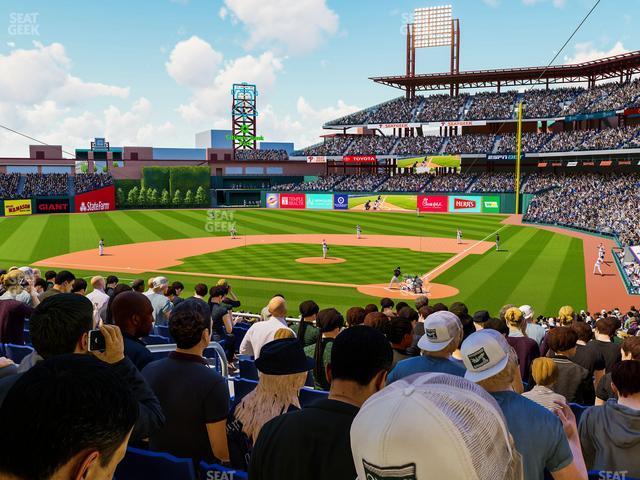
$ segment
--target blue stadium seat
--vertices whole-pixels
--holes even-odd
[[[576,418],[576,423],[579,424],[581,416],[586,410],[590,408],[590,406],[586,406],[575,403],[570,403],[569,405]]]
[[[4,344],[5,356],[13,360],[17,365],[28,355],[34,351],[32,347],[24,345]]]
[[[234,386],[234,390],[235,394],[234,399],[234,404],[238,404],[242,398],[255,389],[258,383],[257,381],[247,379],[239,378],[233,378]]]
[[[238,479],[243,480],[247,480],[248,476],[247,472],[227,468],[217,464],[208,464],[203,461],[199,463],[201,478],[203,480],[209,480],[215,478],[222,480],[233,480]],[[220,472],[217,476],[209,474],[209,472]]]
[[[168,344],[171,343],[169,338],[164,336],[152,334],[142,338],[144,339],[141,339],[148,345]]]
[[[241,344],[246,333],[250,327],[250,324],[242,322],[233,326],[232,332],[235,337],[236,352],[239,352],[239,348]]]
[[[315,390],[307,388],[302,388],[299,395],[301,407],[304,407],[320,399],[324,399],[328,397],[328,392],[326,391]]]
[[[191,459],[178,458],[166,453],[153,452],[132,447],[129,447],[124,458],[117,468],[114,477],[117,480],[155,480],[159,479],[168,480],[197,480],[193,463]]]
[[[6,356],[6,351],[4,345],[5,344],[0,343],[0,356]]]
[[[244,379],[259,381],[258,371],[252,358],[242,357],[239,361],[239,367],[240,377]]]
[[[173,340],[169,332],[169,327],[167,326],[156,325],[155,328],[156,333],[161,336],[169,338],[173,343]]]
[[[31,341],[30,332],[28,329],[24,329],[23,332],[24,341],[26,345],[31,345]]]

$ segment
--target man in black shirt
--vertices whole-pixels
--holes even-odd
[[[607,373],[610,371],[613,365],[621,360],[620,346],[612,342],[611,338],[616,334],[617,324],[613,318],[609,317],[607,318],[601,318],[596,322],[595,333],[595,339],[591,341],[587,344],[587,348],[594,352],[598,352],[603,356],[605,363],[605,369]]]
[[[226,380],[209,366],[202,354],[211,341],[211,321],[206,308],[198,301],[190,299],[182,302],[173,310],[169,319],[169,330],[177,345],[177,349],[164,359],[148,364],[142,372],[159,399],[166,418],[166,425],[154,435],[150,435],[150,449],[157,451],[168,452],[178,457],[189,458],[210,463],[229,462],[229,455],[226,434],[226,420],[230,405],[229,393]]]
[[[354,327],[344,331],[336,337],[331,353],[331,360],[327,367],[327,376],[331,382],[329,397],[306,407],[302,410],[279,416],[264,425],[254,445],[248,476],[253,480],[280,480],[286,478],[312,480],[353,480],[357,476],[352,457],[349,433],[352,422],[362,404],[372,395],[384,387],[393,358],[391,347],[383,334],[370,327]]]
[[[224,285],[217,285],[211,288],[209,306],[211,314],[212,324],[212,329],[214,336],[214,340],[225,340],[225,353],[229,362],[233,362],[235,351],[235,338],[233,334],[233,323],[230,312],[232,307],[222,301],[229,288]]]
[[[112,301],[111,310],[114,323],[121,329],[124,340],[124,353],[140,371],[149,363],[153,360],[153,356],[144,343],[140,338],[150,334],[153,326],[153,308],[149,299],[144,295],[140,293],[132,291],[125,291],[116,296]]]

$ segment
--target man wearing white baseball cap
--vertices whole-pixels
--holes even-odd
[[[523,316],[527,323],[526,330],[526,335],[536,341],[540,346],[546,334],[546,331],[544,327],[536,323],[534,319],[535,312],[533,308],[529,305],[523,305],[519,307],[519,308],[523,315]]]
[[[168,288],[168,281],[166,277],[159,276],[154,278],[151,284],[151,290],[144,293],[152,303],[153,309],[153,313],[155,325],[161,325],[163,326],[168,325],[168,320],[172,309],[172,305],[168,298],[165,294]]]
[[[555,415],[545,408],[514,392],[511,386],[518,366],[516,354],[501,334],[495,330],[484,329],[469,336],[462,345],[461,350],[463,361],[467,369],[465,378],[477,383],[490,393],[498,403],[506,419],[509,430],[514,439],[517,450],[522,455],[525,480],[538,480],[544,477],[544,470],[547,469],[555,480],[587,479],[587,472],[582,454],[574,415],[565,403]]]
[[[425,333],[418,342],[418,347],[421,351],[421,355],[416,357],[400,361],[389,374],[387,384],[416,373],[446,373],[463,377],[466,371],[459,363],[451,360],[451,354],[459,347],[463,333],[463,327],[458,317],[450,311],[437,311],[427,317],[424,323]]]
[[[424,374],[411,376],[398,381],[375,394],[366,401],[356,416],[351,427],[351,450],[359,480],[397,479],[410,480],[442,479],[459,480],[521,480],[523,476],[521,458],[508,431],[504,417],[494,399],[480,387],[460,377],[446,374]]]

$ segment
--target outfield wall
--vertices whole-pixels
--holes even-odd
[[[430,194],[395,193],[389,192],[326,192],[322,193],[312,192],[269,192],[263,191],[261,197],[261,204],[262,208],[308,210],[360,210],[367,211],[366,205],[369,205],[368,211],[380,210],[395,211],[408,211],[428,213],[474,213],[507,214],[515,212],[515,194],[511,193],[493,194],[456,194],[452,193]],[[375,208],[379,196],[380,200]]]
[[[91,212],[110,211],[116,209],[115,192],[115,186],[109,186],[103,188],[71,196],[38,196],[33,198],[13,199],[8,199],[0,200],[0,216],[23,216],[35,214],[61,213],[80,212]]]

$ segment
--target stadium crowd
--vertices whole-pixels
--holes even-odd
[[[34,196],[57,195],[68,195],[68,174],[54,174],[26,174],[26,179],[22,193],[23,197],[28,198]]]
[[[75,189],[76,193],[83,193],[113,185],[114,181],[111,174],[102,174],[89,173],[85,174],[75,174],[74,181]]]
[[[443,138],[436,136],[420,136],[416,137],[403,137],[399,138],[392,153],[398,155],[409,155],[414,154],[418,155],[431,154],[435,154],[439,152],[443,142]]]
[[[525,118],[551,118],[561,116],[565,108],[572,103],[580,95],[584,92],[584,89],[579,87],[562,88],[544,90],[534,89],[530,89],[525,92],[523,96],[525,107],[523,114]]]
[[[411,100],[402,97],[400,97],[380,105],[373,110],[368,120],[369,124],[392,123],[405,122],[413,118],[417,107],[422,103],[422,99],[418,98]]]
[[[497,136],[493,134],[483,135],[469,134],[471,135],[459,135],[448,137],[448,141],[445,145],[443,150],[445,153],[456,154],[471,154],[476,153],[487,154],[492,153],[494,144],[496,140]]]
[[[393,149],[398,137],[390,136],[380,136],[369,135],[365,136],[356,136],[345,153],[347,155],[380,155],[389,154]]]
[[[460,119],[463,107],[469,99],[469,94],[461,94],[455,97],[444,94],[438,94],[424,97],[424,102],[417,115],[417,121],[423,122],[454,121]]]
[[[117,469],[128,445],[192,460],[210,479],[211,465],[247,472],[251,479],[313,478],[322,479],[387,478],[402,467],[402,478],[477,478],[483,480],[540,480],[548,471],[555,480],[587,479],[588,469],[606,476],[618,471],[629,477],[640,477],[640,311],[583,312],[564,305],[553,318],[537,315],[531,305],[506,305],[498,312],[479,310],[472,314],[464,303],[432,303],[425,295],[396,303],[389,298],[349,308],[345,314],[309,299],[294,307],[280,294],[269,299],[260,315],[247,316],[236,313],[243,304],[224,279],[210,288],[201,283],[188,293],[183,284],[160,277],[124,283],[114,276],[90,278],[90,284],[66,270],[42,272],[26,267],[12,268],[0,276],[0,343],[29,350],[19,361],[0,357],[0,423],[11,436],[0,451],[0,476],[19,480],[67,478],[130,478]],[[225,361],[245,390],[235,389],[234,399],[219,363]],[[174,342],[174,350],[160,358],[146,348],[146,344]],[[207,349],[213,339],[224,347],[226,359]],[[104,344],[89,343],[89,332],[98,327]],[[310,390],[302,386],[314,384],[315,400],[309,403]],[[150,469],[158,455],[143,460]]]
[[[346,136],[339,135],[341,136],[330,137],[319,143],[303,149],[297,153],[306,156],[341,156],[352,142],[354,140],[354,136],[344,135]]]
[[[0,175],[0,198],[11,199],[17,197],[20,177],[20,174],[16,173],[4,173]]]
[[[468,192],[477,193],[515,192],[515,187],[514,183],[515,181],[513,172],[485,172],[477,176],[475,181],[471,186]]]
[[[236,160],[245,161],[287,161],[289,158],[288,152],[283,149],[258,149],[256,150],[237,150],[235,154]]]
[[[553,133],[539,133],[527,132],[522,134],[522,153],[528,153],[537,152],[553,137]],[[516,137],[515,133],[509,133],[507,134],[500,134],[496,148],[496,153],[503,154],[512,153],[516,153]]]
[[[356,192],[373,191],[377,191],[380,185],[390,177],[386,174],[358,174],[354,175],[349,175],[336,187],[341,191],[349,192],[351,191]]]
[[[329,175],[321,176],[312,181],[299,183],[295,183],[279,184],[272,186],[272,190],[277,191],[294,191],[298,190],[305,191],[328,191],[332,190],[347,177],[344,175],[331,174]]]
[[[383,184],[378,187],[377,191],[386,192],[386,191],[393,192],[422,192],[431,177],[429,175],[421,174],[411,174],[399,174],[389,177]]]
[[[464,118],[470,120],[511,119],[514,115],[514,110],[517,92],[515,91],[501,93],[489,92],[484,92],[478,93],[473,96],[473,101],[469,109],[466,113]]]

